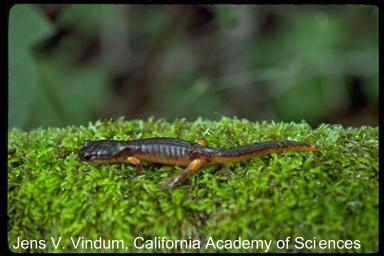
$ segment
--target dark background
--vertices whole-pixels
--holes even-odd
[[[75,125],[86,124],[99,118],[114,118],[125,115],[126,119],[156,117],[171,120],[184,117],[191,121],[198,117],[218,119],[222,116],[235,116],[255,121],[306,121],[315,127],[322,122],[340,123],[346,126],[378,125],[378,7],[361,5],[280,5],[276,6],[220,5],[180,5],[146,6],[124,5],[16,5],[11,10],[9,20],[9,127],[18,127],[26,130],[38,127]]]

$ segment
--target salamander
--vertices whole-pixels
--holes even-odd
[[[242,146],[225,149],[217,149],[206,146],[205,140],[197,143],[193,143],[183,140],[172,138],[149,138],[145,139],[127,141],[115,140],[86,140],[78,153],[79,159],[84,161],[98,163],[127,162],[136,166],[137,173],[143,172],[142,161],[149,161],[159,163],[184,166],[187,166],[181,173],[173,178],[168,184],[168,188],[172,190],[174,186],[184,181],[190,174],[207,165],[214,164],[220,164],[237,162],[268,154],[293,150],[296,151],[313,151],[320,148],[314,144],[287,140],[283,141],[270,141],[250,144]]]

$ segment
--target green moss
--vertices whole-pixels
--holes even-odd
[[[267,239],[276,240],[300,236],[310,239],[360,240],[360,249],[326,249],[300,250],[292,247],[286,251],[304,251],[321,252],[344,251],[375,252],[378,248],[378,128],[364,127],[353,129],[335,125],[322,125],[314,130],[307,123],[253,123],[243,119],[223,118],[217,122],[199,119],[194,122],[188,122],[182,119],[170,123],[157,119],[126,121],[122,119],[111,122],[98,121],[87,126],[76,127],[39,129],[28,132],[14,129],[8,132],[8,242],[15,245],[17,238],[29,240],[47,239],[46,248],[10,250],[21,252],[26,251],[67,252],[74,251],[101,252],[96,249],[70,249],[70,238],[82,236],[88,239],[123,239],[130,252],[139,251],[132,246],[133,239],[138,236],[148,239],[165,236],[169,239],[198,239],[205,241],[211,236],[216,239]],[[126,164],[112,164],[90,165],[79,161],[76,154],[85,139],[127,139],[131,136],[136,138],[159,137],[174,137],[192,141],[205,138],[211,147],[225,148],[259,141],[289,139],[314,143],[322,146],[323,150],[319,152],[291,152],[270,155],[233,164],[208,166],[198,172],[170,193],[166,188],[166,181],[181,171],[183,167],[147,163],[144,175],[136,175],[133,166]],[[52,248],[51,236],[57,239],[60,235],[66,248]],[[280,251],[273,245],[269,252]]]

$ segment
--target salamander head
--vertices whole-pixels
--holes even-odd
[[[83,161],[100,162],[112,162],[116,160],[116,158],[127,148],[122,144],[124,143],[119,141],[103,140],[99,140],[93,141],[87,140],[83,142],[83,147],[79,150],[78,155],[79,159]]]

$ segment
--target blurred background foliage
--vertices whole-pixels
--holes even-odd
[[[124,115],[127,119],[153,116],[168,119],[184,117],[190,120],[200,117],[218,119],[222,116],[235,116],[252,120],[300,121],[305,120],[315,127],[322,122],[340,123],[347,126],[378,125],[378,10],[376,6],[353,5],[311,6],[299,5],[169,5],[14,5],[10,11],[9,22],[9,127],[19,127],[27,130],[38,127],[76,125],[85,124],[98,118],[115,118]]]

